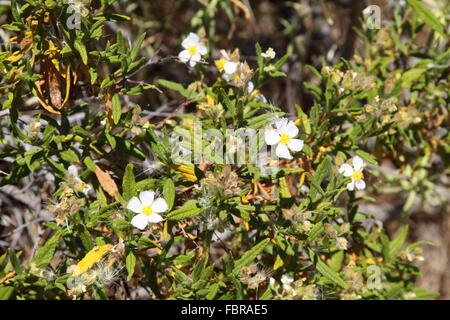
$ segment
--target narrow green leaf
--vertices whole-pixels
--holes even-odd
[[[164,198],[168,206],[169,210],[171,210],[174,204],[176,189],[175,191],[175,186],[172,179],[167,179],[164,184],[163,188],[163,192]]]
[[[238,273],[241,269],[241,268],[250,264],[264,249],[268,244],[270,240],[268,237],[257,244],[249,250],[243,254],[241,258],[236,261],[235,260],[234,268],[232,272],[234,274]]]
[[[36,253],[32,260],[32,261],[36,266],[36,267],[40,268],[49,264],[53,258],[55,252],[59,244],[60,239],[63,234],[63,231],[57,231],[45,244],[44,246],[39,248]]]
[[[438,18],[433,14],[431,10],[426,7],[423,3],[417,0],[407,0],[407,1],[413,10],[423,21],[426,24],[434,30],[444,37],[446,37],[444,26],[440,23]]]
[[[130,251],[127,256],[126,259],[126,268],[128,275],[127,280],[129,281],[132,277],[134,273],[136,262],[136,258],[132,251]]]
[[[120,95],[116,94],[112,97],[112,104],[113,110],[112,108],[112,113],[114,124],[118,124],[119,121],[121,116],[122,110],[119,96]]]

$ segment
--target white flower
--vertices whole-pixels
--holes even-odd
[[[345,238],[341,237],[338,237],[336,240],[336,247],[341,250],[347,250],[348,246],[348,242]]]
[[[189,62],[190,67],[194,67],[201,59],[201,57],[207,53],[207,47],[202,44],[198,35],[191,32],[182,42],[182,46],[184,50],[180,52],[178,56],[181,61],[185,63]]]
[[[221,50],[221,58],[215,61],[215,63],[219,71],[222,72],[222,71],[227,75],[231,75],[236,72],[236,70],[238,66],[238,62],[232,61],[230,56],[225,50]]]
[[[241,70],[244,68],[244,64],[241,62],[238,63],[234,62],[229,62],[225,63],[223,68],[224,72],[223,77],[226,81],[234,85],[238,86],[242,81],[242,74]],[[225,69],[226,66],[228,66],[228,70]]]
[[[291,286],[290,284],[294,282],[294,278],[287,274],[283,274],[281,278],[281,282],[283,286],[283,289],[287,290],[291,288]]]
[[[264,95],[263,96],[257,88],[255,91],[254,86],[254,85],[252,81],[249,81],[247,85],[247,90],[249,94],[255,97],[259,100],[264,103],[267,103],[267,100]]]
[[[270,59],[274,59],[276,54],[273,48],[269,48],[266,52],[261,54],[262,57]]]
[[[281,158],[292,159],[289,149],[295,152],[301,151],[304,145],[304,141],[295,138],[298,134],[299,130],[293,121],[289,121],[287,118],[283,118],[275,121],[276,130],[272,129],[265,130],[265,142],[269,145],[274,145],[278,144],[276,148],[276,155]]]
[[[365,189],[366,185],[363,179],[364,177],[362,172],[364,166],[364,162],[359,156],[355,156],[352,160],[353,167],[348,164],[342,164],[340,168],[339,173],[343,173],[344,177],[351,177],[352,181],[346,185],[349,191],[353,191],[356,186],[356,189],[361,190]]]
[[[91,186],[89,184],[85,183],[79,178],[78,174],[78,170],[76,166],[72,165],[68,167],[69,179],[70,181],[74,183],[74,187],[75,191],[80,192],[86,194],[91,190]]]
[[[168,206],[165,200],[161,198],[154,199],[156,193],[152,191],[143,191],[139,193],[139,197],[133,197],[128,204],[126,208],[138,214],[131,219],[131,224],[137,228],[141,230],[145,229],[145,228],[149,222],[154,223],[159,223],[164,219],[158,214],[168,210]]]

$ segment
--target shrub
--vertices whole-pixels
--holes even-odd
[[[11,3],[11,22],[1,27],[13,35],[0,55],[0,79],[2,159],[9,159],[1,185],[17,185],[25,177],[44,169],[54,176],[54,191],[48,209],[54,219],[41,223],[48,232],[29,261],[22,258],[22,252],[9,249],[0,258],[0,297],[22,299],[91,299],[124,298],[117,288],[135,291],[143,287],[151,299],[396,299],[429,298],[438,295],[415,287],[423,242],[407,244],[408,213],[415,200],[444,209],[449,199],[438,192],[440,186],[448,186],[449,161],[448,102],[448,21],[442,22],[418,0],[395,8],[393,25],[379,29],[358,29],[364,47],[350,59],[331,65],[307,65],[316,80],[303,83],[314,99],[311,109],[295,105],[296,114],[287,114],[262,94],[263,85],[286,76],[283,66],[291,58],[255,44],[255,60],[245,61],[238,48],[221,49],[214,37],[216,11],[208,7],[199,9],[192,22],[192,31],[179,40],[179,56],[173,51],[173,67],[189,69],[191,83],[165,79],[135,80],[141,69],[160,62],[145,59],[141,49],[148,35],[143,32],[134,43],[128,43],[119,28],[114,37],[104,42],[106,25],[123,23],[129,18],[112,10],[115,0],[88,2],[79,10],[69,1],[18,0]],[[398,233],[391,238],[373,215],[360,211],[360,204],[371,202],[378,207],[377,194],[408,195],[400,213]],[[133,102],[147,90],[175,95],[181,104],[169,115],[147,118],[142,114],[152,106]],[[414,40],[426,30],[428,38],[426,47],[418,46]],[[233,11],[230,3],[221,2],[216,9],[230,15]],[[381,162],[391,163],[389,171]]]

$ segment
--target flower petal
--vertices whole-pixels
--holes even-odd
[[[353,191],[355,186],[355,184],[352,178],[352,182],[351,182],[347,184],[347,188],[349,191]]]
[[[152,214],[148,216],[148,221],[152,223],[158,223],[162,221],[163,221],[163,219],[160,215],[156,213],[152,213]]]
[[[163,198],[158,198],[153,202],[152,207],[153,212],[158,213],[164,212],[168,210],[168,206],[166,202]]]
[[[184,63],[188,62],[191,56],[190,55],[188,51],[189,50],[184,50],[180,52],[178,56],[180,60]]]
[[[132,197],[127,206],[127,210],[128,209],[136,213],[142,213],[143,207],[143,206],[140,200],[136,197]]]
[[[191,56],[191,60],[195,61],[196,62],[200,62],[201,60],[201,55],[199,53],[195,53],[195,54]]]
[[[208,50],[207,51],[207,47],[201,44],[199,44],[197,48],[197,51],[202,55],[206,55]]]
[[[70,165],[68,168],[68,173],[75,177],[78,177],[78,170],[76,166],[74,165]]]
[[[235,73],[235,72],[237,68],[237,63],[229,61],[224,64],[224,72],[227,74],[231,74]]]
[[[131,224],[135,227],[141,230],[144,230],[146,226],[147,226],[149,221],[149,217],[142,213],[139,214],[133,217],[132,221],[131,219]]]
[[[293,121],[289,121],[286,128],[287,134],[292,138],[296,137],[298,134],[299,130],[297,126],[295,125]]]
[[[187,49],[188,48],[191,46],[196,45],[194,46],[198,45],[200,39],[199,38],[195,33],[190,33],[182,42],[182,47]]]
[[[297,152],[301,151],[304,145],[304,142],[302,140],[298,139],[291,139],[287,145],[289,149],[293,150],[293,151]]]
[[[281,134],[286,133],[286,129],[288,121],[286,118],[280,118],[282,119],[278,119],[275,123],[275,125],[279,134]]]
[[[139,193],[139,198],[143,206],[148,206],[152,205],[152,204],[154,200],[155,193],[152,191],[143,191]]]
[[[358,180],[360,181],[355,181],[355,185],[358,190],[362,190],[365,189],[366,185],[364,181],[365,180]]]
[[[254,89],[254,85],[252,81],[249,81],[247,85],[247,91],[250,95],[252,93]]]
[[[352,162],[353,166],[356,171],[362,171],[364,163],[364,161],[359,156],[355,156],[354,158],[353,156]]]
[[[281,143],[277,146],[276,150],[276,154],[279,158],[292,159],[292,157],[286,145]]]
[[[280,139],[280,135],[274,130],[265,130],[265,141],[267,145],[273,145],[279,143]]]
[[[344,173],[342,174],[346,177],[351,177],[354,171],[352,167],[348,164],[342,164],[340,168],[339,173]]]

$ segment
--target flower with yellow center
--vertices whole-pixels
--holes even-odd
[[[351,177],[351,182],[347,184],[347,189],[352,192],[355,188],[361,190],[365,189],[366,185],[363,179],[364,177],[362,172],[364,166],[364,162],[359,156],[355,156],[352,160],[352,166],[346,163],[341,165],[339,172],[343,174],[346,177]]]
[[[298,135],[299,131],[297,127],[294,122],[289,120],[285,118],[283,118],[276,121],[275,124],[276,130],[271,128],[265,131],[265,142],[269,145],[277,145],[276,150],[276,155],[281,158],[292,159],[292,154],[291,156],[290,150],[294,152],[298,152],[302,150],[304,145],[303,140],[298,139],[294,138]]]
[[[197,53],[197,46],[195,45],[193,45],[191,46],[187,49],[189,53],[191,56]]]
[[[182,42],[182,47],[185,49],[180,52],[178,56],[180,60],[184,63],[189,63],[190,66],[193,67],[200,61],[202,56],[207,54],[207,49],[205,45],[203,45],[198,35],[191,32]]]
[[[144,191],[139,193],[139,197],[133,197],[128,204],[126,208],[138,214],[131,219],[131,224],[140,230],[144,230],[148,223],[159,223],[164,219],[158,214],[169,210],[166,202],[163,198],[159,198],[155,199],[155,192],[151,191]]]
[[[254,85],[252,81],[249,81],[247,85],[247,90],[250,95],[257,98],[260,101],[264,103],[267,103],[267,99],[265,97],[259,90],[254,88]]]
[[[215,64],[219,71],[222,72],[224,68],[224,66],[226,62],[224,59],[217,59],[219,60],[215,60]]]
[[[81,193],[87,194],[91,189],[90,185],[84,182],[79,178],[77,166],[71,165],[68,169],[69,176],[68,178],[73,184],[74,189],[78,192],[83,192]]]

